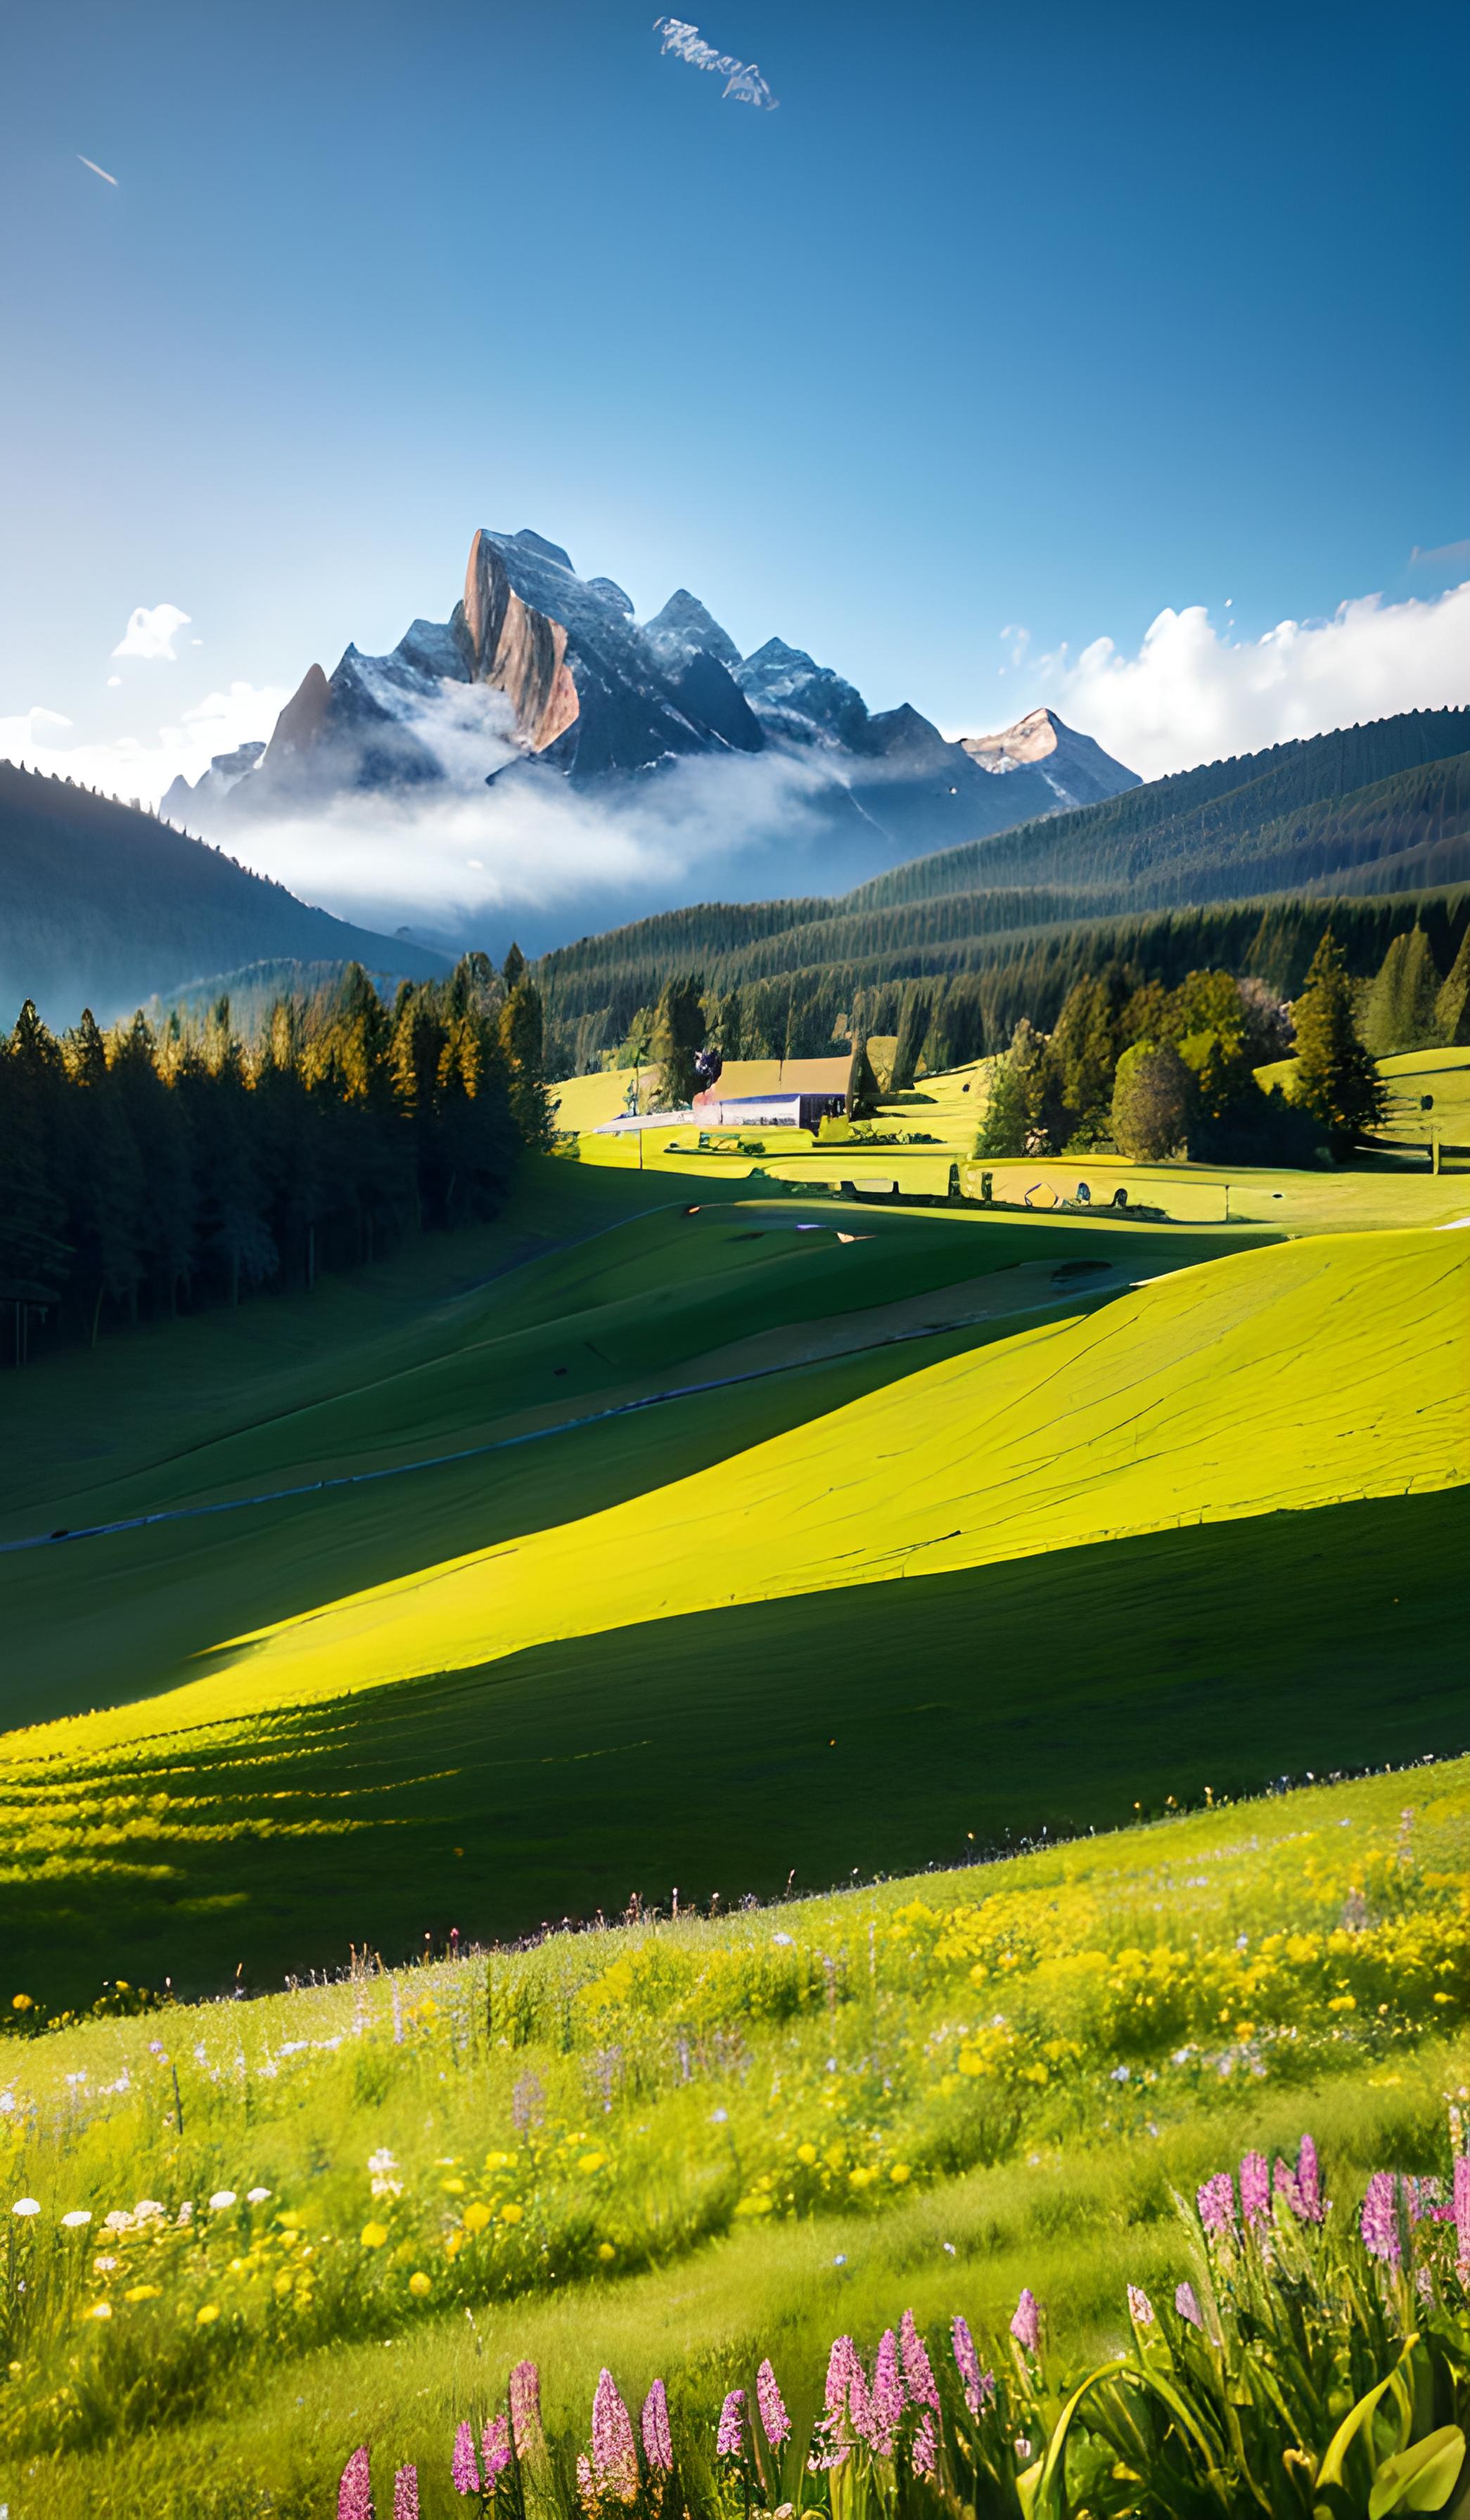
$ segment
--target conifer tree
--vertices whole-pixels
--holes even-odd
[[[529,980],[521,976],[510,989],[499,1015],[499,1040],[507,1066],[510,1108],[522,1141],[529,1148],[543,1148],[549,1143],[551,1124],[543,1069],[543,1016],[539,992]]]
[[[1437,1034],[1437,1001],[1442,981],[1423,926],[1417,924],[1392,940],[1363,1002],[1361,1032],[1364,1043],[1375,1058],[1404,1053],[1431,1044]]]
[[[854,1039],[847,1083],[845,1110],[849,1120],[871,1114],[879,1099],[878,1083],[868,1055],[866,1037]]]
[[[67,1283],[72,1254],[65,1238],[67,1211],[56,1171],[56,1092],[63,1071],[55,1044],[28,1000],[8,1043],[0,1039],[0,1301],[9,1311],[6,1345],[17,1368],[28,1361],[33,1317],[57,1304]]]
[[[896,1094],[907,1091],[912,1087],[929,1023],[930,1010],[930,993],[921,988],[911,987],[905,991],[898,1021],[892,1074],[892,1091]]]
[[[995,1063],[974,1148],[976,1157],[1017,1157],[1025,1152],[1030,1117],[1027,1087],[1026,1057],[1029,1044],[1022,1041],[1022,1027],[1018,1027],[1017,1039],[1011,1050]]]
[[[1347,1150],[1364,1131],[1377,1127],[1383,1118],[1386,1097],[1371,1056],[1359,1038],[1354,1019],[1352,989],[1342,950],[1329,927],[1323,935],[1294,1009],[1298,1058],[1296,1100],[1323,1129],[1335,1151]]]
[[[1438,994],[1435,1012],[1435,1041],[1437,1046],[1464,1046],[1470,1043],[1470,924],[1467,925],[1453,963]]]
[[[661,995],[654,1019],[651,1054],[658,1065],[656,1107],[669,1110],[686,1107],[699,1088],[698,1054],[705,1048],[706,1028],[702,980],[688,974],[669,979]]]

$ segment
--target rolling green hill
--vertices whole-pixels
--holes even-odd
[[[895,1212],[794,1197],[755,1182],[693,1186],[672,1172],[607,1172],[533,1160],[500,1224],[240,1318],[163,1325],[14,1384],[0,1575],[9,1650],[0,1795],[0,1934],[20,1972],[74,1996],[117,1971],[196,1986],[326,1962],[350,1940],[404,1951],[427,1926],[519,1933],[546,1914],[617,1905],[651,1872],[702,1890],[773,1890],[794,1867],[810,1883],[1033,1829],[1099,1826],[1181,1791],[1460,1745],[1457,1568],[1465,1548],[1464,1236],[1343,1233],[1287,1244],[1250,1233],[956,1210]],[[105,1536],[14,1548],[48,1531],[103,1525]]]
[[[1351,877],[1360,864],[1421,845],[1430,832],[1446,847],[1464,842],[1470,824],[1470,787],[1458,773],[1470,744],[1470,709],[1414,712],[1214,764],[1148,784],[1101,804],[932,856],[879,878],[848,898],[854,910],[1015,884],[1065,884],[1095,893],[1125,887],[1130,905],[1197,903],[1330,880],[1333,891],[1357,889]],[[1428,881],[1463,881],[1470,873],[1470,848],[1458,848],[1453,861]]]

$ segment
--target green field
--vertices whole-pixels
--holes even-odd
[[[11,2364],[0,2389],[0,2489],[15,2520],[239,2520],[261,2512],[316,2520],[354,2443],[421,2462],[427,2520],[456,2509],[445,2473],[453,2422],[497,2394],[512,2359],[537,2356],[552,2426],[581,2435],[594,2374],[607,2362],[630,2393],[663,2372],[676,2398],[701,2405],[768,2352],[788,2388],[818,2383],[829,2337],[847,2328],[866,2347],[907,2306],[936,2333],[962,2308],[990,2353],[1023,2282],[1047,2304],[1054,2350],[1069,2364],[1125,2344],[1125,2282],[1167,2292],[1187,2261],[1172,2198],[1252,2145],[1290,2152],[1309,2129],[1347,2218],[1370,2170],[1444,2171],[1443,2097],[1470,2072],[1470,1957],[1464,1898],[1470,1774],[1463,1763],[1213,1810],[1008,1861],[718,1917],[647,1913],[632,1925],[265,1999],[88,2024],[6,2052],[0,2176],[37,2207],[0,2275]]]
[[[433,1240],[303,1296],[152,1329],[12,1380],[0,1530],[10,1543],[126,1524],[0,1555],[8,1642],[0,1919],[18,1978],[46,2002],[78,2002],[116,1972],[194,1988],[332,1963],[348,1942],[401,1955],[450,1927],[495,1936],[667,1891],[769,1894],[1038,1833],[1104,1825],[1203,1790],[1463,1746],[1456,1589],[1466,1508],[1465,1242],[1439,1233],[1352,1234],[1355,1177],[1335,1177],[1336,1232],[1303,1239],[1089,1216],[815,1201],[770,1184],[540,1160],[496,1227]]]
[[[550,2410],[570,2422],[603,2361],[635,2388],[661,2366],[691,2407],[759,2351],[817,2361],[839,2321],[867,2339],[903,2307],[995,2324],[1023,2281],[1045,2286],[1065,2352],[1113,2351],[1124,2281],[1167,2281],[1176,2244],[1169,2195],[1245,2145],[1317,2133],[1346,2190],[1379,2161],[1440,2167],[1439,2095],[1469,2074],[1464,1766],[1244,1805],[1267,1785],[1467,1751],[1463,1570],[1470,1548],[1470,1252],[1464,1181],[1400,1166],[1231,1180],[1180,1165],[1126,1176],[1162,1221],[1073,1208],[1072,1164],[1009,1167],[989,1208],[943,1195],[979,1076],[932,1080],[933,1149],[715,1155],[649,1145],[636,1162],[528,1158],[496,1225],[418,1239],[347,1280],[105,1341],[7,1379],[0,1509],[5,1736],[0,1742],[0,1931],[21,2028],[115,1981],[263,2002],[88,2023],[0,2050],[0,2173],[39,2211],[8,2246],[0,2490],[14,2520],[314,2516],[362,2432],[424,2463],[426,2520],[453,2507],[434,2439],[527,2348],[544,2359]],[[127,2208],[142,2193],[173,2219],[127,2227],[100,2272],[59,2215]],[[177,2223],[179,2201],[266,2187],[250,2229]],[[627,1928],[504,1949],[549,1923],[628,1915]],[[400,2192],[373,2206],[364,2163],[388,2147]],[[832,1194],[887,1171],[921,1201]]]

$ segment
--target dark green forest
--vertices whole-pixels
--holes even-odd
[[[57,1039],[27,1000],[0,1052],[0,1363],[20,1366],[61,1342],[94,1341],[106,1328],[228,1302],[271,1284],[310,1288],[319,1271],[369,1261],[393,1237],[492,1216],[503,1200],[519,1147],[547,1140],[539,997],[514,948],[502,974],[476,954],[441,981],[402,982],[390,1006],[356,964],[310,996],[282,996],[252,1049],[240,1039],[227,996],[195,1027],[174,1014],[158,1030],[142,1014],[105,1034],[89,1013]]]
[[[856,920],[839,933],[848,951],[746,977],[748,965],[771,954],[775,938],[700,961],[697,943],[664,963],[650,955],[562,980],[550,956],[536,968],[546,997],[548,1072],[581,1073],[621,1041],[640,1011],[656,1003],[669,968],[701,968],[710,1009],[709,1036],[725,1058],[819,1056],[854,1034],[906,1035],[931,1071],[1004,1050],[1022,1018],[1049,1031],[1075,983],[1119,968],[1132,989],[1152,981],[1172,990],[1196,970],[1222,968],[1261,979],[1281,1000],[1295,997],[1327,931],[1337,936],[1350,977],[1367,984],[1376,976],[1395,938],[1422,932],[1436,989],[1454,968],[1470,924],[1469,885],[1451,892],[1335,899],[1306,895],[1056,923],[1023,922],[989,933],[965,932],[963,898],[892,913],[896,920],[954,919],[954,934],[875,945]],[[795,930],[792,945],[825,942],[829,922]],[[873,914],[886,938],[889,914]]]

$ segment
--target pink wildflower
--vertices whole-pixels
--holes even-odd
[[[1155,2312],[1149,2296],[1140,2288],[1130,2283],[1126,2287],[1129,2318],[1135,2325],[1147,2326],[1155,2323]]]
[[[1263,2154],[1253,2151],[1246,2154],[1240,2163],[1239,2185],[1242,2214],[1248,2226],[1270,2219],[1270,2176],[1267,2162]]]
[[[856,2437],[875,2449],[879,2448],[879,2428],[872,2396],[865,2373],[859,2363],[851,2378],[848,2401],[850,2425]]]
[[[1394,2173],[1378,2172],[1369,2179],[1360,2213],[1360,2231],[1363,2244],[1369,2254],[1396,2268],[1401,2261],[1401,2241],[1399,2227],[1397,2181]]]
[[[1229,2174],[1221,2173],[1211,2178],[1197,2190],[1197,2206],[1202,2226],[1207,2234],[1217,2237],[1233,2234],[1235,2219],[1235,2202],[1233,2182]]]
[[[993,2375],[982,2373],[977,2350],[968,2323],[962,2316],[955,2315],[951,2323],[952,2352],[966,2403],[972,2414],[979,2415],[983,2402],[994,2392]]]
[[[480,2494],[482,2489],[476,2455],[473,2432],[467,2419],[457,2426],[451,2462],[451,2483],[454,2490],[462,2495]]]
[[[861,2365],[850,2336],[844,2335],[835,2340],[830,2351],[825,2393],[825,2409],[827,2416],[841,2418],[846,2410],[850,2387],[854,2375],[861,2375]]]
[[[517,2456],[525,2460],[539,2442],[541,2431],[537,2367],[533,2361],[524,2360],[512,2367],[509,2379],[509,2401],[511,2431]]]
[[[597,2489],[630,2500],[636,2493],[638,2484],[636,2450],[630,2416],[608,2368],[602,2368],[594,2397],[591,2441],[592,2464]]]
[[[1299,2220],[1306,2219],[1302,2213],[1299,2189],[1296,2174],[1284,2158],[1278,2155],[1275,2160],[1272,2176],[1273,2192],[1284,2199],[1292,2212]]]
[[[502,2415],[489,2419],[484,2426],[482,2441],[485,2490],[493,2495],[498,2480],[511,2462],[510,2428],[508,2418]]]
[[[1310,2135],[1304,2135],[1299,2151],[1296,2175],[1298,2202],[1297,2210],[1305,2221],[1319,2225],[1323,2221],[1325,2209],[1321,2191],[1320,2167],[1316,2148]]]
[[[940,2407],[939,2393],[925,2344],[917,2329],[911,2309],[902,2314],[899,2332],[904,2381],[909,2399],[916,2405],[927,2406],[938,2411]]]
[[[342,2474],[339,2490],[338,2520],[374,2520],[369,2452],[366,2447],[361,2447],[351,2454]]]
[[[1016,2310],[1010,2321],[1010,2333],[1026,2352],[1034,2354],[1038,2350],[1040,2329],[1039,2306],[1030,2287],[1022,2289]]]
[[[394,2482],[393,2520],[420,2520],[420,2509],[417,2471],[413,2464],[407,2464],[396,2471]]]
[[[881,2338],[875,2362],[871,2393],[871,2428],[868,2438],[879,2456],[891,2455],[904,2409],[905,2398],[899,2368],[897,2339],[894,2330],[888,2329]]]
[[[1176,2286],[1174,2301],[1175,2311],[1183,2319],[1203,2330],[1204,2322],[1199,2303],[1193,2287],[1189,2282],[1183,2281]]]
[[[926,2406],[910,2446],[912,2470],[916,2476],[933,2476],[937,2463],[937,2441],[933,2414]]]
[[[645,2457],[651,2471],[671,2474],[674,2465],[666,2386],[662,2378],[654,2378],[642,2408],[641,2429]]]
[[[757,2398],[762,2427],[772,2449],[778,2449],[791,2433],[791,2421],[780,2393],[770,2362],[767,2358],[760,2362],[757,2377]]]
[[[1470,2275],[1470,2156],[1458,2155],[1454,2160],[1452,2192],[1458,2266],[1462,2276]]]
[[[716,2455],[733,2457],[741,2454],[743,2444],[745,2391],[737,2388],[728,2392],[723,2402],[717,2431]]]

